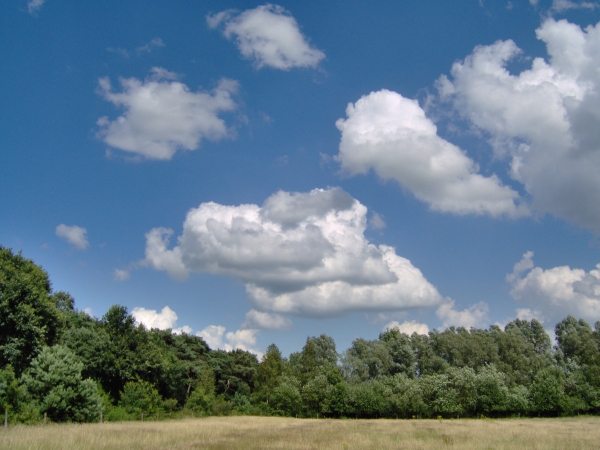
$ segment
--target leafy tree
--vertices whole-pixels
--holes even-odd
[[[456,404],[455,409],[448,410],[448,414],[452,412],[460,416],[472,415],[477,405],[477,385],[475,371],[470,367],[455,368],[455,367],[448,370],[448,378],[451,388],[450,392],[454,394],[454,400]]]
[[[562,377],[560,371],[556,369],[548,369],[544,368],[537,372],[534,377],[530,392],[531,403],[531,407],[534,412],[546,415],[559,412],[560,407],[560,403],[564,393],[564,386]]]
[[[477,375],[475,380],[476,388],[476,414],[482,414],[489,415],[493,413],[501,413],[505,411],[507,406],[509,392],[505,382],[505,375],[497,370],[494,366],[486,366]]]
[[[215,376],[213,370],[208,364],[203,364],[198,374],[198,378],[194,389],[189,396],[186,403],[186,408],[206,414],[210,414],[216,402],[215,389]]]
[[[60,322],[59,312],[56,305],[51,297],[51,285],[47,273],[40,267],[34,264],[31,260],[23,258],[20,254],[13,254],[11,250],[0,246],[0,367],[11,364],[18,377],[39,352],[44,345],[52,345],[55,341]]]
[[[411,337],[411,344],[414,350],[416,361],[416,375],[418,376],[436,374],[445,372],[448,367],[448,363],[441,357],[437,355],[433,345],[436,338],[437,330],[436,330],[426,335],[421,335],[414,333]]]
[[[340,381],[333,385],[332,386],[327,403],[323,409],[324,413],[330,416],[337,417],[344,417],[348,412],[348,387],[344,381]]]
[[[300,392],[300,383],[294,376],[284,376],[279,379],[279,383],[272,393],[270,404],[274,410],[280,414],[290,416],[296,416],[301,414],[303,406],[301,393]]]
[[[9,410],[17,410],[19,406],[19,402],[23,396],[23,387],[19,384],[18,380],[15,376],[12,366],[9,365],[0,371],[0,407],[4,412],[4,426],[7,427],[8,415]]]
[[[369,418],[376,417],[380,417],[384,411],[389,411],[390,407],[391,391],[380,379],[375,379],[364,382],[348,386],[348,412],[353,414],[357,417]]]
[[[310,380],[303,386],[301,391],[302,399],[308,414],[310,416],[317,414],[323,415],[325,413],[329,412],[329,398],[332,391],[333,387],[329,382],[326,375],[322,374],[315,377]]]
[[[147,415],[156,414],[162,411],[163,399],[153,385],[145,381],[137,381],[135,382],[129,382],[125,384],[121,397],[120,404],[128,413],[133,414],[137,416],[142,414]]]
[[[207,361],[214,371],[216,391],[218,395],[224,395],[227,400],[231,400],[237,391],[245,395],[250,395],[254,388],[255,381],[258,365],[258,361],[255,355],[249,352],[238,349],[230,352],[225,352],[220,350],[214,351],[208,354]]]
[[[362,381],[380,377],[388,374],[393,371],[392,367],[393,363],[388,347],[384,341],[369,341],[359,338],[352,342],[352,346],[342,355],[342,366],[347,380]]]
[[[425,405],[423,402],[422,394],[418,381],[410,377],[405,373],[396,373],[393,377],[389,377],[383,380],[389,387],[392,393],[391,402],[391,415],[395,417],[410,417],[413,415],[419,415],[425,413]]]
[[[318,337],[309,337],[298,358],[292,366],[294,370],[294,375],[304,384],[314,377],[327,372],[333,368],[337,368],[337,364],[338,356],[333,338],[323,334]]]
[[[391,361],[391,365],[388,371],[388,375],[394,375],[398,373],[404,373],[410,377],[416,376],[417,366],[416,356],[409,336],[403,333],[397,328],[393,328],[384,332],[379,335],[379,340],[384,343],[388,351]]]
[[[28,394],[39,407],[40,412],[46,413],[52,421],[68,421],[81,422],[97,420],[101,411],[101,400],[98,394],[95,382],[90,379],[83,379],[81,375],[83,364],[67,347],[57,345],[53,347],[44,347],[40,353],[32,362],[30,367],[22,378]]]
[[[254,396],[259,401],[265,401],[268,405],[270,395],[279,383],[279,378],[285,374],[290,374],[289,366],[287,365],[278,348],[275,344],[270,344],[261,360],[257,370]]]

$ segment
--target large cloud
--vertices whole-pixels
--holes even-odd
[[[125,114],[112,121],[105,117],[98,119],[98,125],[102,128],[97,135],[110,146],[149,159],[170,160],[177,150],[196,150],[202,139],[217,140],[232,135],[219,113],[234,110],[237,106],[231,96],[237,91],[238,83],[224,78],[212,92],[200,91],[192,93],[186,85],[176,80],[176,75],[161,68],[153,68],[151,76],[143,81],[133,78],[121,79],[122,92],[114,92],[108,78],[99,79],[100,92],[105,99],[117,106],[125,109]]]
[[[528,252],[523,255],[522,260],[515,265],[513,272],[506,277],[512,288],[511,295],[517,300],[538,307],[541,312],[536,313],[552,321],[561,320],[569,314],[586,319],[593,323],[600,319],[600,264],[588,272],[582,269],[572,269],[568,266],[561,266],[544,270],[533,265],[533,252]]]
[[[314,190],[309,193],[278,192],[267,199],[262,206],[250,204],[235,206],[226,206],[211,202],[202,204],[188,212],[178,244],[172,249],[168,248],[168,238],[172,231],[162,228],[156,228],[147,233],[145,264],[159,270],[166,270],[174,279],[183,279],[190,272],[206,272],[232,276],[244,283],[251,302],[260,310],[311,316],[332,316],[354,311],[398,310],[439,305],[443,300],[434,286],[405,258],[398,256],[391,246],[370,244],[363,234],[367,225],[367,208],[340,188]]]
[[[473,127],[487,135],[496,152],[496,156],[509,158],[512,178],[522,183],[531,197],[532,205],[537,211],[561,217],[596,232],[600,232],[600,207],[597,199],[600,194],[600,57],[600,25],[590,26],[584,30],[564,20],[558,21],[548,18],[536,32],[538,38],[546,43],[550,59],[534,58],[530,68],[514,76],[506,69],[507,64],[523,52],[511,41],[499,41],[492,45],[476,47],[471,55],[453,65],[450,79],[442,76],[437,84],[442,98],[450,102]]]
[[[461,149],[438,136],[436,127],[416,101],[405,98],[395,92],[381,90],[362,97],[354,104],[349,104],[346,111],[347,119],[339,119],[336,124],[342,134],[337,159],[341,164],[343,170],[351,174],[367,173],[371,168],[382,178],[395,180],[421,200],[427,202],[433,210],[458,214],[488,214],[494,216],[506,215],[513,218],[527,213],[527,209],[518,203],[518,193],[506,186],[494,175],[486,177],[478,173],[478,167]]]
[[[284,70],[288,70],[294,67],[316,67],[325,56],[323,52],[310,46],[302,34],[296,21],[291,15],[280,6],[267,4],[238,14],[232,10],[224,11],[207,17],[208,27],[215,28],[222,24],[225,26],[223,32],[226,38],[230,39],[235,36],[237,45],[244,58],[254,60],[258,68],[266,66]]]

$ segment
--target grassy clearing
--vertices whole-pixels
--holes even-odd
[[[0,431],[0,448],[5,449],[179,449],[390,449],[394,448],[427,449],[449,448],[472,449],[565,449],[588,449],[600,447],[600,418],[590,417],[558,419],[450,420],[321,420],[242,416],[238,417],[220,417],[159,422],[130,422],[76,425],[70,424],[39,426],[18,426]]]

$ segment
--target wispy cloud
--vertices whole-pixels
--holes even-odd
[[[28,10],[29,14],[34,15],[38,12],[45,2],[47,0],[30,0],[27,5]]]

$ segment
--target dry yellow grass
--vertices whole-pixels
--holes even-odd
[[[259,417],[223,417],[159,422],[131,422],[75,425],[19,426],[0,431],[0,449],[176,449],[180,450],[193,449],[395,449],[399,448],[422,449],[454,448],[469,449],[583,449],[600,448],[600,418],[590,417],[558,419],[450,420],[317,420]]]

